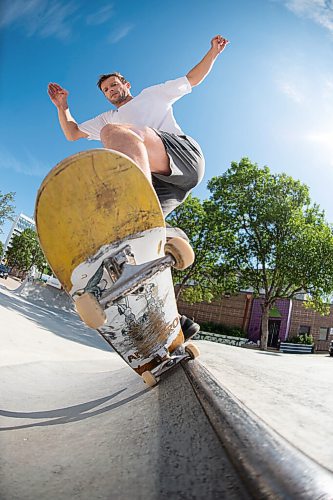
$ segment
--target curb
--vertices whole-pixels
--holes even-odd
[[[196,395],[221,443],[226,450],[233,465],[237,471],[248,493],[255,499],[286,499],[333,500],[333,474],[329,471],[305,455],[269,427],[218,382],[198,360],[182,364],[183,368],[193,388]]]

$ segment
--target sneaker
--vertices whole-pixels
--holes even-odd
[[[185,342],[191,338],[200,331],[200,325],[196,323],[189,318],[184,315],[180,315],[180,321],[181,327],[185,338]]]

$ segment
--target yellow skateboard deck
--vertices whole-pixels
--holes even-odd
[[[163,257],[166,240],[165,222],[156,193],[140,169],[125,155],[107,149],[95,149],[76,154],[59,163],[45,178],[38,192],[35,211],[35,218],[39,240],[47,261],[64,288],[78,304],[83,295],[93,296],[98,310],[104,299],[104,324],[98,327],[98,331],[135,371],[140,374],[157,366],[163,358],[163,353],[168,355],[184,343],[174,293],[170,267],[163,269],[146,280],[143,286],[134,286],[131,292],[127,292],[108,302],[108,294],[123,281],[127,282],[135,270],[139,276],[144,266]]]

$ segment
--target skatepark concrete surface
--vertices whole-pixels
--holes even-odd
[[[96,333],[84,325],[73,311],[56,299],[50,307],[39,290],[17,287],[13,282],[0,280],[0,500],[60,499],[192,499],[299,498],[333,498],[333,485],[324,470],[324,493],[313,494],[311,487],[302,489],[305,493],[286,496],[283,492],[273,496],[265,478],[260,479],[260,465],[252,474],[252,480],[262,484],[249,490],[247,480],[237,467],[238,462],[244,463],[256,445],[249,441],[248,448],[237,456],[227,442],[240,435],[239,450],[246,445],[244,436],[232,428],[224,417],[216,418],[201,398],[199,390],[188,375],[187,369],[200,379],[200,364],[196,361],[167,373],[157,387],[150,389]],[[262,387],[262,378],[249,390],[245,383],[244,372],[251,370],[244,360],[249,354],[257,368],[254,378],[258,377],[259,353],[251,351],[199,341],[202,363],[232,392],[241,386],[238,396],[246,404],[253,404],[253,400],[269,399]],[[242,428],[247,427],[256,440],[263,431],[263,449],[275,447],[266,445],[264,431],[252,430],[251,423],[244,414],[239,420]],[[305,461],[300,470],[315,479],[321,477],[322,470]],[[327,468],[331,467],[331,455],[318,453],[314,458]],[[332,447],[332,436],[328,427],[325,441],[317,441],[318,449]],[[282,459],[291,471],[297,464],[288,463],[286,452]],[[285,409],[274,406],[270,413],[282,414]],[[295,483],[306,481],[299,471]],[[237,363],[244,374],[237,379]],[[226,395],[225,408],[234,399]],[[230,413],[237,421],[237,411],[235,407]],[[292,400],[285,403],[293,414]],[[210,392],[219,397],[219,386]],[[263,408],[253,407],[259,416]],[[294,444],[301,449],[301,437]],[[251,391],[257,395],[251,399],[248,395]],[[265,413],[264,420],[270,424]]]

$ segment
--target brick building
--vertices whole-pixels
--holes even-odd
[[[279,341],[304,333],[311,334],[315,342],[315,351],[328,351],[329,341],[333,339],[333,305],[330,306],[330,315],[323,316],[313,310],[304,307],[304,301],[299,299],[290,300],[281,298],[270,311],[269,326],[269,337],[268,342],[270,347],[277,347]],[[241,293],[236,296],[224,297],[220,300],[209,303],[204,302],[190,305],[182,301],[178,302],[179,312],[193,318],[198,322],[212,322],[240,328],[247,332],[249,339],[255,342],[260,338],[261,306],[262,299],[253,297],[252,293]]]
[[[237,327],[247,331],[251,310],[253,298],[252,294],[246,293],[240,293],[239,295],[224,297],[221,299],[210,303],[204,302],[193,304],[192,305],[180,300],[178,302],[178,308],[181,313],[187,316],[195,319],[198,323],[207,322],[213,322],[233,327]]]
[[[293,300],[293,309],[291,317],[290,330],[289,336],[294,336],[300,333],[308,333],[312,335],[315,341],[315,350],[328,350],[329,343],[333,338],[333,305],[330,305],[330,315],[323,316],[311,309],[306,309],[304,306],[303,301],[299,300]]]

